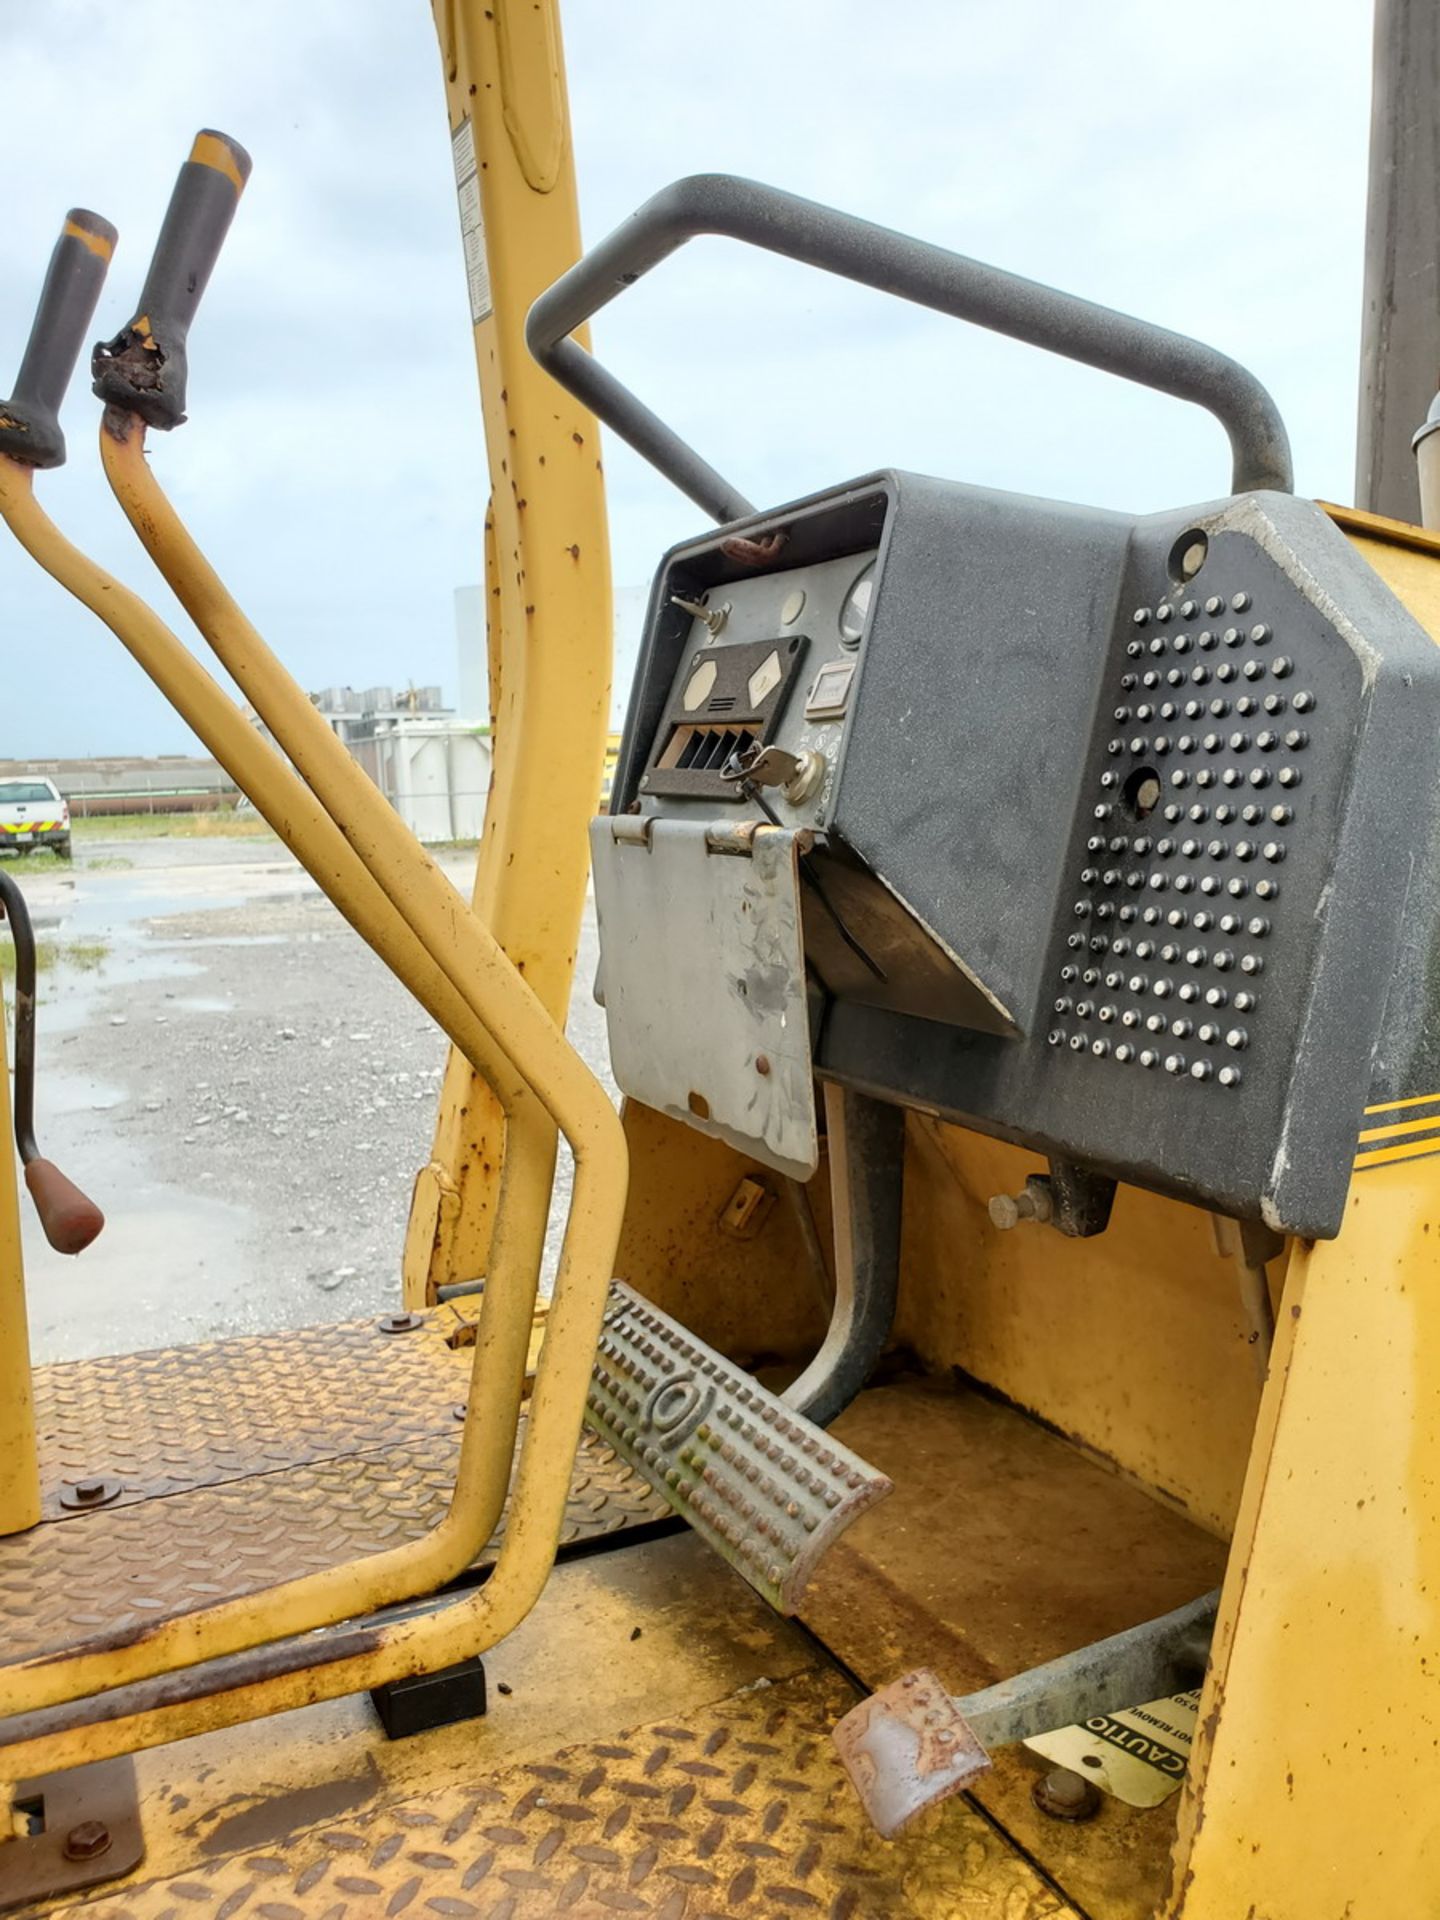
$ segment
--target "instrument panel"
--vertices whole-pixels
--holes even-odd
[[[614,801],[616,813],[804,833],[798,875],[819,1073],[1275,1228],[1319,1235],[1337,1231],[1383,1023],[1425,1026],[1412,1001],[1428,992],[1431,896],[1410,886],[1439,770],[1440,670],[1436,648],[1319,508],[1286,495],[1254,494],[1141,519],[887,473],[675,549],[657,580]],[[734,704],[706,721],[735,736],[695,776],[673,744],[698,713],[697,690]]]

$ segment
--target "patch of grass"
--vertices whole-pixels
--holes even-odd
[[[36,942],[37,971],[43,973],[63,964],[83,972],[95,971],[108,956],[110,950],[108,941],[96,938],[65,941],[43,937]],[[14,943],[7,937],[0,941],[0,974],[7,978],[13,978],[15,967]]]
[[[5,868],[17,878],[24,874],[42,873],[68,869],[68,864],[60,859],[59,855],[49,848],[37,848],[26,854],[10,854],[5,861]]]
[[[87,859],[84,864],[86,871],[128,871],[134,869],[134,862],[122,856],[110,855],[103,855]]]
[[[72,816],[71,830],[75,841],[89,843],[123,840],[162,838],[271,838],[271,829],[256,813],[232,808],[224,808],[213,811],[189,814],[139,813],[83,817]]]

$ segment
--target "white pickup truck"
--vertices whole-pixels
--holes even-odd
[[[36,847],[50,847],[62,859],[70,859],[72,850],[70,815],[67,803],[50,780],[38,777],[0,778],[0,851],[12,850],[25,855]]]

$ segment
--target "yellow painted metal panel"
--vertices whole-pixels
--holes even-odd
[[[474,141],[479,219],[465,242],[488,286],[489,307],[473,325],[492,489],[486,536],[486,577],[495,736],[492,784],[477,871],[474,905],[554,1019],[563,1020],[568,1004],[588,869],[585,823],[596,808],[609,716],[612,622],[608,543],[598,432],[592,417],[538,369],[524,344],[523,325],[529,306],[580,254],[579,226],[557,0],[435,0],[452,137]],[[444,1080],[431,1162],[452,1201],[436,1211],[428,1185],[415,1202],[425,1217],[408,1241],[404,1281],[407,1304],[422,1306],[438,1286],[485,1272],[503,1154],[503,1125],[485,1082],[454,1052]]]
[[[1430,1911],[1440,1884],[1440,1825],[1433,1817],[1427,1758],[1440,1743],[1440,1293],[1440,1172],[1431,1161],[1378,1168],[1354,1184],[1341,1237],[1298,1250],[1291,1262],[1272,1371],[1223,1600],[1212,1667],[1202,1703],[1194,1785],[1181,1816],[1189,1863],[1170,1920],[1232,1920],[1249,1912],[1273,1920],[1389,1920]]]
[[[1022,1190],[1027,1175],[1046,1171],[1039,1157],[963,1129],[918,1118],[910,1126],[901,1303],[897,1337],[933,1367],[959,1366],[1104,1456],[1218,1533],[1228,1534],[1238,1502],[1259,1392],[1236,1264],[1219,1253],[1207,1214],[1135,1188],[1121,1187],[1108,1231],[1091,1239],[1069,1239],[1047,1227],[1024,1225],[1003,1233],[988,1219],[988,1197]]]
[[[6,1042],[4,996],[0,991],[0,1537],[34,1526],[41,1514],[18,1192],[12,1137],[12,1122]]]

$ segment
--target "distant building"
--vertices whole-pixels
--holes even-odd
[[[201,812],[235,804],[238,795],[235,785],[213,759],[199,756],[171,755],[154,757],[116,756],[93,758],[60,758],[0,759],[0,779],[32,774],[51,778],[69,804],[73,816],[84,818],[93,815]]]
[[[430,843],[479,839],[492,775],[489,728],[462,720],[445,705],[440,687],[410,687],[401,692],[382,685],[358,691],[347,687],[328,687],[311,694],[311,701],[419,840]],[[259,731],[268,732],[252,713]]]

